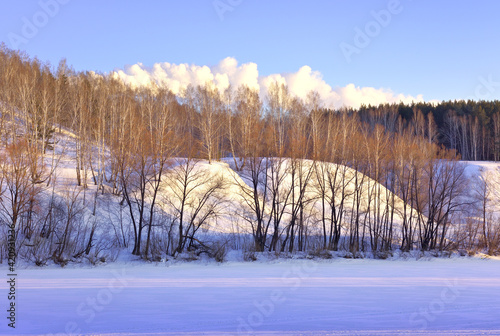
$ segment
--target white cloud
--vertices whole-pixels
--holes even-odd
[[[261,95],[265,95],[270,85],[275,82],[287,84],[291,93],[301,98],[305,99],[310,90],[316,90],[322,98],[325,106],[338,108],[343,106],[358,107],[362,104],[399,103],[399,102],[410,103],[414,101],[423,101],[422,95],[413,96],[395,93],[391,90],[386,88],[358,87],[353,84],[349,84],[344,87],[333,87],[324,81],[320,72],[314,71],[308,66],[303,66],[296,73],[280,74],[274,74],[267,76],[260,76],[258,71],[257,64],[251,62],[239,65],[236,59],[229,57],[221,61],[218,65],[211,67],[185,64],[157,63],[151,67],[147,67],[140,63],[116,71],[116,75],[126,83],[135,86],[141,86],[148,85],[152,82],[162,85],[166,85],[174,94],[181,95],[184,88],[191,84],[195,86],[204,84],[208,81],[212,82],[218,89],[225,90],[230,84],[235,88],[243,84],[260,91]]]

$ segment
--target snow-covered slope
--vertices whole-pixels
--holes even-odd
[[[213,234],[250,234],[254,231],[255,212],[252,206],[257,199],[269,224],[268,235],[273,233],[272,183],[279,180],[278,210],[283,209],[279,230],[283,232],[291,220],[294,205],[302,200],[307,236],[322,235],[322,197],[335,202],[336,207],[340,205],[344,193],[342,225],[342,234],[346,235],[353,215],[358,213],[360,222],[366,223],[389,214],[394,204],[394,238],[396,243],[399,234],[404,204],[402,200],[377,182],[351,168],[330,163],[285,159],[263,159],[266,169],[259,171],[258,195],[254,198],[251,179],[252,173],[248,164],[242,169],[235,169],[233,158],[209,163],[204,160],[187,161],[183,158],[172,159],[164,175],[157,200],[159,220],[177,225],[177,213],[180,206],[180,198],[178,192],[181,188],[179,174],[186,173],[186,165],[192,165],[188,174],[191,180],[189,188],[194,188],[185,201],[184,210],[188,217],[193,214],[209,188],[218,182],[217,190],[208,197],[204,206],[196,215],[195,223],[203,222],[196,234],[207,237]],[[128,245],[132,231],[129,211],[117,185],[105,180],[103,190],[97,190],[91,174],[87,172],[87,188],[77,187],[76,164],[76,139],[74,133],[64,131],[56,134],[55,150],[46,152],[44,160],[47,171],[56,166],[50,185],[41,184],[40,204],[42,208],[55,201],[58,207],[68,207],[72,198],[78,209],[79,225],[83,226],[81,239],[88,239],[92,225],[96,227],[95,241],[106,247],[106,241],[117,239],[123,245]],[[467,174],[471,176],[487,176],[498,179],[500,175],[499,163],[468,162]],[[321,185],[332,181],[327,179],[337,174],[334,199],[331,188],[326,187],[321,196]],[[111,167],[106,167],[107,177],[111,176]],[[161,228],[159,224],[152,233],[157,234]],[[269,190],[264,191],[266,177]],[[303,198],[299,198],[302,186],[304,190]],[[357,206],[359,201],[359,212],[351,211]],[[146,197],[146,203],[152,200]]]
[[[355,191],[359,188],[360,213],[365,214],[369,212],[371,216],[375,216],[376,199],[380,199],[382,209],[392,196],[392,192],[368,177],[351,168],[330,163],[315,162],[308,160],[299,160],[293,163],[301,167],[292,175],[292,159],[287,159],[273,161],[269,164],[279,165],[280,171],[274,175],[270,168],[267,171],[269,184],[273,177],[280,180],[280,190],[282,194],[295,185],[295,201],[297,201],[300,187],[299,173],[305,181],[307,175],[308,180],[305,190],[304,199],[308,200],[305,208],[314,219],[310,223],[312,231],[319,230],[317,219],[321,208],[318,187],[321,180],[328,184],[328,175],[337,174],[337,185],[336,204],[340,204],[341,198],[340,194],[343,186],[345,195],[344,206],[345,215],[344,221],[349,222],[352,208],[356,200]],[[208,221],[204,228],[211,231],[228,233],[237,232],[251,233],[251,228],[247,222],[240,217],[241,212],[249,213],[253,212],[247,205],[254,200],[248,199],[251,192],[250,172],[245,168],[235,171],[232,159],[225,159],[221,162],[215,161],[209,164],[207,160],[197,160],[193,163],[193,169],[188,173],[191,178],[198,178],[190,186],[197,186],[188,202],[190,206],[206,192],[206,185],[218,179],[222,180],[222,189],[217,193],[218,201],[224,204],[219,208],[216,219]],[[76,188],[76,152],[74,136],[71,132],[66,131],[57,135],[56,155],[60,155],[55,172],[55,192],[63,197]],[[110,195],[112,189],[111,185],[98,193],[98,201],[102,201],[98,210],[104,218],[110,207],[120,208],[118,203],[122,201],[122,197],[115,195]],[[167,212],[172,210],[170,203],[175,203],[172,185],[172,180],[164,179],[158,200],[159,206]],[[93,206],[91,200],[96,188],[89,173],[87,190],[82,188],[80,198],[85,199],[86,206]],[[395,210],[394,219],[396,224],[400,224],[402,209],[404,202],[395,195],[394,200]],[[174,175],[181,165],[186,165],[186,159],[176,158],[165,176]],[[286,224],[290,217],[290,204],[285,209],[282,223]],[[271,210],[271,203],[268,190],[267,198],[261,201],[266,203],[267,215]],[[326,188],[325,195],[329,200],[332,196],[331,189]],[[48,152],[45,161],[48,166],[51,162],[51,153]],[[52,189],[50,186],[44,190],[47,198]],[[289,195],[285,202],[292,203],[293,195]],[[372,197],[372,201],[367,195],[376,193],[378,197]],[[259,187],[262,192],[263,183]]]

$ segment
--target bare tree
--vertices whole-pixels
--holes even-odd
[[[467,184],[464,174],[465,166],[456,159],[451,153],[443,152],[438,152],[436,156],[431,156],[428,160],[424,167],[425,179],[425,196],[419,198],[419,202],[425,197],[426,206],[425,209],[426,221],[419,226],[420,245],[423,250],[436,249],[436,248],[443,249],[447,246],[446,235],[451,224],[452,217],[459,209],[463,202],[462,197]]]
[[[176,247],[173,252],[175,254],[182,253],[186,247],[190,248],[197,239],[195,235],[200,228],[207,225],[219,215],[223,202],[222,197],[222,192],[226,186],[223,177],[219,174],[214,175],[206,168],[202,168],[202,163],[198,160],[189,157],[185,159],[176,159],[176,164],[165,176],[165,186],[163,190],[166,194],[164,202],[172,209],[174,219],[172,225],[178,226],[178,242]]]
[[[288,187],[291,191],[289,206],[290,220],[285,230],[286,234],[282,244],[281,251],[284,251],[288,242],[288,252],[293,252],[295,245],[295,237],[298,236],[298,248],[301,252],[304,247],[305,224],[308,216],[305,209],[306,205],[312,201],[307,192],[314,169],[314,162],[304,161],[308,156],[310,149],[310,138],[308,126],[307,112],[306,108],[299,99],[294,99],[291,104],[290,127],[287,133],[290,145],[288,152],[289,160],[287,164],[290,185]]]
[[[321,99],[319,93],[315,91],[310,91],[308,94],[306,104],[309,112],[310,124],[311,122],[310,128],[312,147],[312,158],[316,161],[320,156],[323,148],[324,140],[322,138],[325,118],[323,117],[323,113],[321,110]]]
[[[255,251],[262,253],[265,249],[272,217],[269,215],[268,204],[269,198],[267,185],[269,176],[268,172],[270,168],[270,161],[258,154],[254,154],[247,159],[247,165],[238,173],[233,173],[233,180],[239,191],[240,200],[244,208],[248,206],[249,212],[243,211],[238,215],[251,226]]]
[[[236,98],[236,116],[238,121],[237,125],[239,128],[235,132],[237,135],[236,147],[239,151],[240,160],[243,161],[240,168],[245,166],[247,158],[253,154],[254,154],[254,148],[256,143],[262,140],[259,136],[261,135],[260,133],[255,131],[261,121],[262,105],[257,91],[252,89],[247,86],[238,87]],[[234,168],[238,170],[238,166]]]
[[[35,200],[41,192],[41,188],[39,183],[33,183],[31,176],[36,176],[41,175],[42,171],[30,171],[35,167],[41,170],[41,165],[34,166],[31,162],[29,147],[26,140],[21,140],[8,146],[6,150],[6,154],[2,159],[0,164],[1,172],[0,172],[2,184],[0,186],[2,195],[0,204],[1,214],[4,219],[4,222],[17,232],[30,239],[34,229],[30,220],[30,210],[32,211]]]
[[[348,166],[349,140],[349,136],[355,132],[355,124],[344,111],[340,116],[334,116],[330,115],[328,119],[326,148],[321,157],[321,162],[315,162],[315,189],[321,205],[321,220],[323,235],[323,248],[337,251],[339,247],[345,215],[347,211],[346,207],[348,199],[352,198],[354,192],[349,187],[354,179],[354,175]]]
[[[292,98],[286,85],[275,82],[270,85],[268,92],[268,121],[270,129],[270,138],[272,147],[274,156],[281,157],[284,155],[286,143],[286,136],[287,120],[290,108]]]
[[[206,157],[210,163],[215,159],[220,159],[222,124],[222,101],[219,90],[210,82],[207,82],[203,87],[198,86],[196,90],[195,108],[199,115],[198,123],[197,123]]]
[[[78,198],[82,190],[75,187],[71,190],[67,190],[64,198],[65,204],[65,218],[62,232],[59,238],[58,247],[54,254],[55,258],[57,262],[64,262],[65,257],[64,256],[68,245],[71,240],[72,236],[72,232],[74,228],[74,223],[83,210],[83,206],[81,200]],[[90,250],[93,235],[92,233],[88,245]],[[92,231],[95,232],[95,229]]]
[[[158,195],[164,173],[168,166],[172,155],[176,147],[172,132],[169,106],[165,100],[167,96],[165,91],[155,97],[149,88],[136,93],[141,97],[128,111],[128,115],[124,118],[122,130],[124,134],[118,135],[118,139],[125,141],[125,145],[118,144],[116,161],[119,168],[119,177],[122,193],[129,210],[130,217],[134,228],[134,245],[133,254],[148,257],[151,235]],[[145,251],[141,248],[143,228],[148,227]]]

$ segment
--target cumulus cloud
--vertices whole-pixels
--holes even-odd
[[[321,73],[313,70],[308,66],[303,66],[296,73],[274,74],[260,77],[257,64],[251,62],[239,65],[236,59],[229,57],[221,61],[218,65],[211,67],[185,64],[157,63],[151,67],[147,67],[140,63],[116,70],[115,75],[120,78],[126,83],[133,86],[145,86],[154,83],[168,87],[175,95],[182,95],[183,90],[190,84],[194,86],[201,85],[211,82],[219,89],[223,90],[231,86],[235,88],[244,84],[259,91],[264,98],[271,84],[275,82],[286,84],[292,94],[304,99],[311,90],[317,91],[322,99],[325,106],[337,108],[344,106],[357,107],[363,104],[377,105],[383,103],[397,103],[402,102],[407,103],[423,101],[422,95],[413,96],[396,93],[389,89],[384,88],[360,87],[350,84],[344,87],[333,87],[324,81]]]

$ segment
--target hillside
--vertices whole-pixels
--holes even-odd
[[[232,158],[209,163],[205,160],[173,158],[168,161],[155,201],[154,222],[151,232],[151,258],[164,257],[175,252],[173,246],[178,238],[180,216],[182,211],[185,234],[190,240],[185,248],[202,249],[218,244],[228,249],[253,250],[252,235],[257,234],[255,204],[261,207],[262,220],[267,238],[266,248],[268,250],[276,231],[278,247],[295,234],[287,232],[295,220],[296,239],[301,241],[292,251],[312,251],[323,248],[323,234],[332,235],[330,225],[336,225],[331,211],[333,206],[342,212],[338,218],[338,249],[346,249],[346,240],[350,233],[350,226],[356,214],[358,221],[388,215],[394,203],[392,243],[398,244],[404,202],[383,186],[350,168],[330,163],[274,158],[261,159],[256,194],[252,188],[252,171],[250,164],[236,171]],[[51,177],[36,185],[35,206],[30,207],[26,204],[21,209],[24,213],[18,229],[17,245],[20,257],[36,264],[44,264],[59,254],[56,259],[63,263],[85,257],[93,263],[115,257],[119,251],[131,251],[133,240],[132,216],[138,217],[137,199],[132,202],[132,213],[124,200],[123,190],[109,179],[112,169],[108,165],[101,170],[107,174],[100,189],[95,182],[99,179],[89,171],[81,171],[82,186],[77,186],[77,142],[74,133],[63,130],[56,132],[53,150],[48,150],[40,159],[44,166],[42,175]],[[2,200],[2,220],[7,224],[10,213],[7,183]],[[151,209],[151,186],[147,186],[144,209]],[[373,228],[366,225],[366,238]],[[64,252],[60,252],[61,243],[66,244]],[[109,160],[109,148],[103,151]],[[323,206],[328,214],[321,217]],[[323,219],[329,225],[323,228]],[[100,164],[94,161],[92,166],[96,167]],[[8,150],[4,148],[2,152],[7,155]],[[4,162],[4,170],[10,163]],[[338,178],[333,184],[332,176]]]

